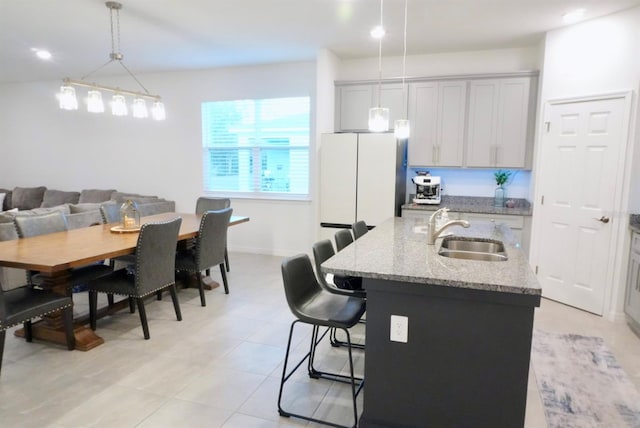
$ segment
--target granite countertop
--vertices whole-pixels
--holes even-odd
[[[631,229],[632,230],[636,232],[640,233],[640,214],[631,214],[630,216],[630,220],[629,225]]]
[[[526,199],[518,198],[509,198],[506,200],[513,200],[515,204],[514,208],[498,207],[494,207],[494,197],[455,196],[445,195],[441,197],[441,203],[436,205],[408,203],[403,205],[401,209],[408,210],[417,210],[434,211],[445,206],[453,212],[478,213],[528,216],[532,216],[532,208],[530,203]],[[410,196],[410,201],[414,198]]]
[[[422,284],[532,295],[541,295],[541,288],[527,260],[508,226],[486,222],[474,222],[468,229],[457,225],[447,230],[455,235],[488,238],[502,241],[505,245],[508,260],[494,262],[456,259],[444,257],[438,254],[443,238],[437,239],[435,245],[427,245],[427,224],[421,219],[393,217],[387,220],[322,264],[322,270],[329,273]]]

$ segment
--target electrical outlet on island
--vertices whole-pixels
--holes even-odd
[[[408,317],[404,316],[396,315],[391,315],[390,324],[390,340],[395,342],[408,343]]]

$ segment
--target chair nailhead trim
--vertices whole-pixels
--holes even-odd
[[[173,282],[156,288],[144,294],[129,294],[114,292],[110,292],[102,291],[100,292],[111,294],[115,294],[121,296],[133,297],[136,298],[141,297],[145,297],[154,293],[158,291],[169,287],[175,285],[175,282]]]
[[[0,330],[5,330],[24,323],[25,322],[35,318],[41,317],[60,310],[68,308],[74,306],[71,304],[69,304],[62,307],[49,311],[46,312],[40,315],[30,318],[25,319],[7,326],[0,325]]]

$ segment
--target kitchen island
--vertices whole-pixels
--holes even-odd
[[[505,245],[507,261],[483,261],[448,258],[438,254],[443,239],[438,239],[434,245],[427,245],[427,224],[419,219],[392,218],[384,222],[324,263],[321,269],[330,273],[363,277],[363,285],[367,292],[367,311],[364,408],[360,427],[518,427],[524,424],[534,309],[540,305],[541,289],[525,257],[507,225],[473,222],[470,228],[453,227],[448,230],[457,236],[478,237],[502,241]]]

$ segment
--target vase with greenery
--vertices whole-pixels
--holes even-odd
[[[499,170],[494,173],[495,180],[498,187],[495,189],[494,206],[499,207],[504,207],[504,203],[506,198],[506,189],[503,187],[508,180],[512,173],[508,171]]]

